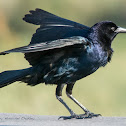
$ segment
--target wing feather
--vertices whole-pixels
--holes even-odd
[[[68,38],[64,39],[60,39],[56,40],[50,42],[50,41],[48,42],[36,44],[32,44],[27,46],[17,48],[6,51],[0,53],[0,55],[4,55],[10,53],[18,52],[25,53],[35,52],[49,50],[58,48],[62,48],[67,46],[71,46],[77,44],[84,44],[88,42],[89,41],[85,38],[80,36],[75,36],[73,37]]]
[[[81,36],[86,37],[87,34],[90,29],[89,27],[76,22],[65,19],[50,13],[46,11],[39,9],[35,9],[37,10],[31,10],[29,14],[26,14],[23,20],[29,23],[35,24],[36,25],[40,25],[40,28],[37,29],[35,34],[33,36],[31,40],[30,44],[40,43],[42,42],[51,41],[59,39],[61,39],[74,36]]]
[[[37,25],[41,25],[41,27],[44,27],[45,25],[48,26],[62,26],[71,27],[75,27],[83,29],[87,29],[90,28],[86,26],[75,22],[73,21],[71,21],[67,19],[62,18],[53,14],[48,12],[41,9],[36,8],[38,9],[29,11],[30,13],[31,14],[26,14],[24,18],[22,19],[25,21],[29,23],[31,23]]]

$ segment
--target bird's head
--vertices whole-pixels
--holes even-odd
[[[106,45],[111,45],[112,40],[115,38],[118,33],[126,33],[126,29],[118,26],[112,22],[110,21],[103,21],[98,23],[97,23],[91,27],[91,28],[95,34],[97,36],[94,36],[97,40],[105,44]]]

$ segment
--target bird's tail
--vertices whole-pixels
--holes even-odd
[[[15,70],[5,71],[1,73],[0,74],[0,88],[1,88],[10,84],[16,81],[21,81],[22,79],[23,78],[31,74],[33,70],[33,67],[28,68],[19,70]]]

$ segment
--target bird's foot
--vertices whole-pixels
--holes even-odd
[[[84,114],[79,115],[81,120],[82,119],[97,117],[102,115],[100,114],[95,114],[91,112],[87,112]]]
[[[76,114],[69,116],[62,116],[58,118],[60,119],[66,120],[69,119],[86,119],[96,117],[101,116],[101,114],[96,114],[89,112],[84,113],[86,114],[82,114],[78,115]]]

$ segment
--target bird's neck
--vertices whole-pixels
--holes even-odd
[[[100,33],[100,36],[98,32],[92,32],[91,34],[90,32],[89,38],[91,39],[92,43],[96,43],[101,45],[100,46],[104,49],[103,50],[107,52],[108,56],[108,62],[112,61],[111,60],[112,55],[113,53],[113,49],[111,47],[112,40],[110,39],[108,39],[110,38],[104,35],[101,35]]]

